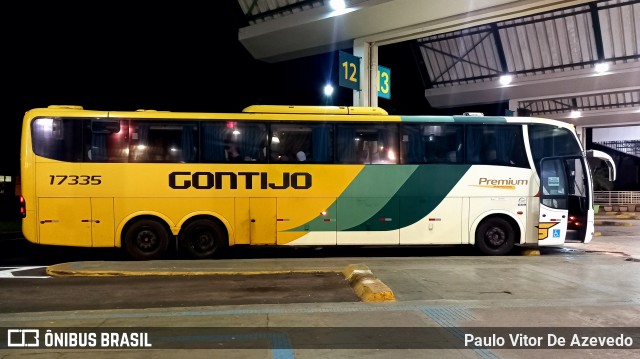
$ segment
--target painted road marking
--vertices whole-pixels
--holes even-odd
[[[46,266],[26,266],[22,267],[0,267],[0,278],[26,279],[34,279],[51,278],[51,276],[40,276],[18,275],[14,275],[14,273],[36,269],[46,268]]]

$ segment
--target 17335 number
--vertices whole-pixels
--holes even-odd
[[[85,175],[50,175],[50,185],[99,185],[103,182],[100,175],[91,175],[93,176]]]

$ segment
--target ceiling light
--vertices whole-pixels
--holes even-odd
[[[329,3],[332,9],[335,10],[342,10],[346,8],[346,4],[344,0],[331,0]]]
[[[581,111],[576,110],[572,110],[570,113],[569,117],[572,118],[577,118],[581,117]]]
[[[500,76],[499,80],[500,84],[504,86],[509,85],[512,81],[514,76],[507,74]]]
[[[600,74],[605,72],[609,70],[609,64],[605,62],[600,62],[602,63],[598,63],[595,65],[595,69],[596,73]]]
[[[333,93],[334,89],[332,85],[331,84],[327,84],[324,88],[323,91],[326,97],[327,96],[331,96]]]

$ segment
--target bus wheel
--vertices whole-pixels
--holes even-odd
[[[192,222],[186,226],[181,234],[180,243],[182,247],[188,254],[191,258],[200,259],[210,258],[218,255],[222,253],[225,247],[226,235],[221,226],[207,219],[199,219]]]
[[[478,249],[483,253],[487,255],[504,255],[510,252],[514,248],[515,232],[510,223],[505,219],[498,217],[493,217],[483,221],[476,230],[475,243]]]
[[[167,231],[163,225],[155,220],[144,219],[134,222],[126,232],[125,241],[125,248],[127,253],[133,258],[139,260],[149,260],[161,258],[167,250],[169,242],[169,237]]]

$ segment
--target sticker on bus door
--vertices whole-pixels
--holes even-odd
[[[560,158],[546,158],[541,161],[541,171],[540,206],[538,228],[538,237],[540,246],[555,245],[560,245],[564,244],[567,232],[568,218],[568,197],[566,189],[567,178],[564,160]]]

